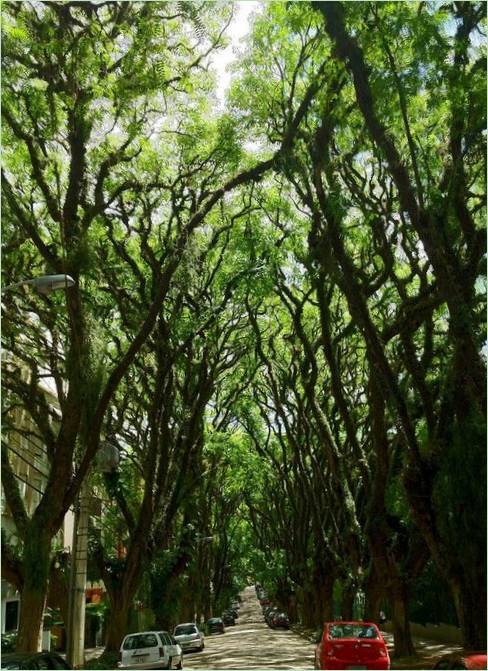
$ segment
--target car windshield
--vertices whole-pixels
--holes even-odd
[[[357,625],[345,624],[343,625],[333,625],[329,627],[329,637],[332,639],[355,638],[368,638],[370,639],[378,637],[377,631],[374,626],[366,625]]]
[[[158,641],[155,634],[139,634],[128,637],[123,644],[123,650],[132,650],[140,648],[158,647]]]
[[[197,633],[197,629],[195,625],[178,625],[175,629],[174,634],[175,636],[182,635],[186,635],[193,634]]]

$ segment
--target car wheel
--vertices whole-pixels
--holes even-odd
[[[179,664],[176,667],[176,669],[180,669],[179,670],[183,669],[183,661],[181,656]]]
[[[167,669],[172,669],[173,667],[172,661],[172,657],[169,657],[168,665]]]
[[[204,643],[202,643],[202,644],[199,650],[200,650],[201,653],[203,651],[205,647]]]

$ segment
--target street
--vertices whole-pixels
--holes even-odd
[[[267,668],[286,669],[313,668],[314,645],[291,631],[270,629],[264,621],[260,606],[253,587],[248,587],[241,594],[243,600],[236,625],[227,627],[224,635],[206,636],[204,653],[186,654],[184,662],[184,669],[259,669]]]
[[[203,652],[185,653],[183,667],[188,671],[195,669],[312,669],[315,645],[306,638],[288,630],[271,630],[264,621],[260,606],[253,587],[247,587],[241,594],[242,602],[236,626],[227,626],[224,635],[215,634],[205,636],[205,648]],[[415,657],[398,660],[393,657],[394,650],[392,634],[382,631],[392,658],[392,669],[420,669],[431,668],[436,659],[448,653],[458,652],[461,648],[457,644],[430,640],[425,638],[413,637],[417,653]],[[95,660],[103,651],[103,647],[85,651],[87,660]]]
[[[206,636],[204,653],[189,653],[185,655],[184,668],[188,670],[197,669],[312,669],[315,645],[305,638],[291,631],[270,629],[264,621],[260,606],[253,587],[248,587],[240,594],[243,599],[236,626],[227,627],[224,635]],[[401,661],[392,659],[392,668],[430,668],[436,659],[445,654],[460,650],[458,645],[423,639],[414,637],[414,641],[417,651],[417,657]],[[393,652],[393,635],[382,631],[392,656]]]

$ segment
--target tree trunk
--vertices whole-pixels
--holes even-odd
[[[333,587],[335,580],[335,576],[330,573],[322,577],[320,584],[317,585],[314,595],[315,599],[315,616],[314,627],[323,627],[324,622],[334,620],[333,593]]]
[[[291,623],[295,623],[298,621],[297,602],[295,594],[291,594],[288,598],[287,606],[286,610],[288,614]]]
[[[31,521],[24,541],[23,558],[24,586],[22,590],[20,615],[16,651],[21,652],[36,652],[41,649],[43,616],[46,601],[50,569],[51,539],[50,535],[44,532],[38,519]]]
[[[412,642],[408,612],[408,591],[405,585],[401,585],[394,589],[391,597],[392,605],[392,619],[394,642],[394,657],[406,657],[415,654],[415,650]]]
[[[364,620],[370,622],[379,623],[379,615],[382,596],[382,590],[375,576],[368,577],[365,587],[365,599]]]
[[[69,587],[69,582],[63,571],[52,566],[51,567],[49,581],[49,585],[47,597],[47,605],[60,610],[61,616],[64,622],[68,622]]]
[[[301,615],[300,619],[302,624],[306,627],[313,628],[316,624],[315,604],[315,600],[313,591],[308,588],[303,588],[301,591],[300,615]]]
[[[341,612],[342,620],[347,621],[351,621],[353,618],[353,611],[354,601],[356,593],[356,586],[352,582],[348,581],[343,581],[342,586],[342,591]]]
[[[450,582],[451,590],[453,594],[460,627],[461,627],[463,638],[463,644],[466,649],[477,650],[486,650],[487,640],[487,627],[486,608],[479,605],[486,604],[486,582],[481,582],[482,578],[473,585],[467,584],[466,580],[459,579],[459,580],[452,579]]]
[[[105,648],[105,652],[114,652],[119,650],[122,641],[128,630],[129,616],[129,610],[132,602],[132,598],[128,598],[127,594],[121,590],[111,590],[110,595],[111,608],[108,620]]]

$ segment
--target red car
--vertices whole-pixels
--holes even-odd
[[[438,660],[432,669],[457,669],[478,670],[487,669],[487,652],[461,652],[447,655]]]
[[[377,669],[386,670],[390,668],[390,660],[386,644],[378,628],[374,623],[364,622],[349,622],[340,621],[336,622],[325,623],[323,634],[315,652],[315,669]]]

